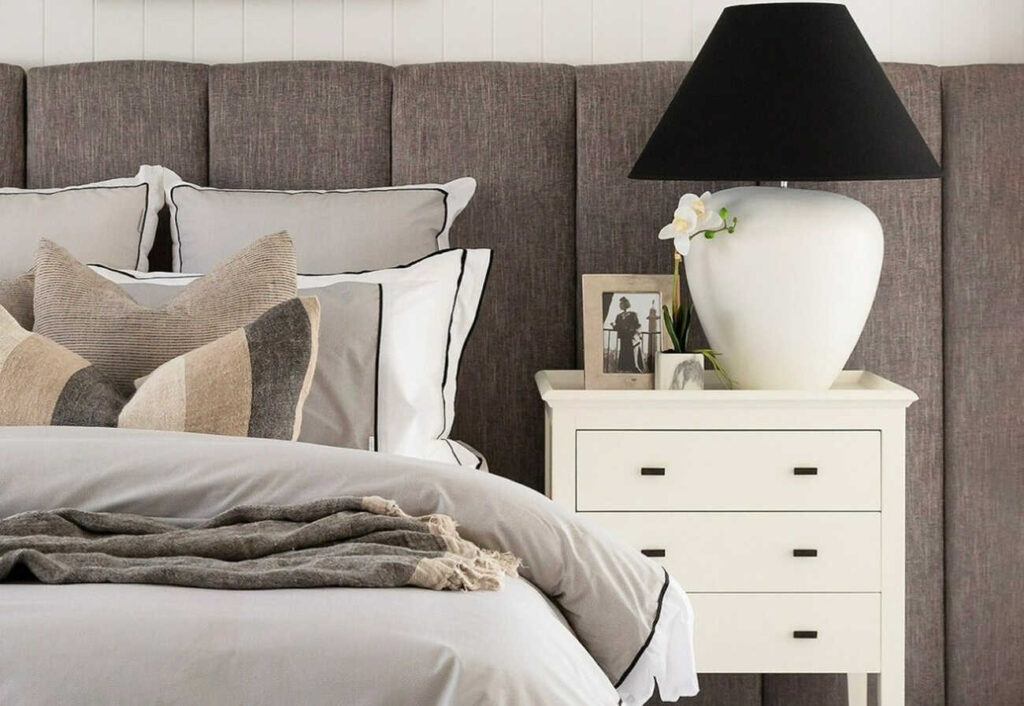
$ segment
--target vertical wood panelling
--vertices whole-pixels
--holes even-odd
[[[95,0],[94,37],[95,44],[94,53],[96,60],[132,59],[144,57],[144,26],[145,4],[144,0]]]
[[[394,64],[436,62],[443,58],[444,33],[443,16],[443,0],[401,0],[394,5]]]
[[[479,61],[493,59],[492,29],[493,25],[493,4],[486,0],[444,0],[444,59],[454,61]]]
[[[587,64],[593,61],[592,55],[593,29],[592,0],[544,0],[542,22],[542,59],[547,62],[553,62],[573,64]]]
[[[543,53],[542,28],[543,0],[493,0],[493,51],[495,60],[516,61],[541,61]]]
[[[45,24],[44,28],[43,61],[47,64],[58,64],[89,61],[93,59],[93,0],[45,0]]]
[[[693,55],[693,35],[691,6],[678,0],[642,0],[642,51],[641,60],[690,60]]]
[[[245,61],[261,61],[288,60],[293,58],[293,7],[291,1],[273,0],[244,0],[244,41],[243,48]]]
[[[892,0],[847,0],[846,4],[850,12],[876,57],[881,61],[889,61],[891,57],[891,37],[892,25],[890,13]]]
[[[890,48],[890,61],[921,63],[938,63],[942,54],[942,3],[934,0],[892,0]]]
[[[1024,0],[1002,0],[1003,11],[990,15],[991,25],[989,39],[989,44],[991,48],[990,61],[1002,63],[1022,62],[1021,54],[1024,49]],[[992,15],[997,16],[993,22]]]
[[[344,4],[343,0],[294,0],[294,59],[317,59],[338,60],[343,58],[343,22]]]
[[[393,44],[394,12],[392,0],[344,0],[344,27],[343,35],[344,59],[349,60],[373,61],[384,63],[393,63]]]
[[[243,60],[243,40],[244,5],[243,0],[195,0],[195,11],[194,52],[196,61],[212,63],[238,62]]]
[[[29,66],[41,65],[44,61],[43,50],[44,0],[0,0],[0,50],[5,56],[4,61]]]
[[[445,60],[492,60],[565,62],[577,64],[655,60],[691,60],[699,50],[723,8],[740,0],[0,0],[0,61],[28,66],[119,58],[147,58],[222,62],[275,59],[346,59],[398,64]],[[1024,0],[845,0],[847,5],[879,60],[944,64],[1024,62]]]
[[[609,63],[636,61],[643,55],[643,4],[633,0],[593,0],[593,63]]]
[[[992,61],[991,57],[994,52],[989,40],[992,30],[990,19],[1000,22],[1005,21],[1004,17],[991,17],[1003,3],[998,3],[993,0],[944,0],[942,4],[942,62],[947,63],[979,63]]]
[[[144,42],[145,58],[170,60],[191,61],[194,56],[194,32],[195,22],[194,13],[195,5],[191,0],[145,0],[144,15]]]

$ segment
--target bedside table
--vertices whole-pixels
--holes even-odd
[[[707,372],[704,391],[584,390],[582,371],[540,371],[535,379],[545,406],[546,492],[555,502],[601,526],[663,565],[690,595],[695,611],[695,648],[700,673],[848,673],[851,704],[867,704],[867,673],[879,673],[879,699],[882,706],[904,704],[905,409],[918,398],[913,392],[866,371],[844,371],[828,391],[723,390],[712,372]]]

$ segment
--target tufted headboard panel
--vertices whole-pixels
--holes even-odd
[[[590,272],[666,272],[669,255],[653,239],[681,191],[729,186],[628,181],[627,170],[688,67],[680,62],[571,67],[551,64],[457,63],[392,67],[354,62],[287,62],[212,66],[165,62],[102,62],[30,69],[0,66],[0,184],[19,186],[66,185],[133,173],[140,163],[163,163],[191,181],[229,187],[294,188],[360,187],[477,177],[479,191],[452,231],[453,245],[493,247],[496,259],[481,315],[462,366],[455,435],[483,450],[495,472],[540,489],[543,476],[543,425],[531,373],[545,367],[573,367],[580,361],[577,323],[579,274]],[[885,69],[933,151],[945,160],[946,180],[816,185],[858,197],[879,214],[886,232],[886,258],[875,306],[850,365],[868,367],[917,391],[921,397],[908,418],[908,705],[1004,703],[1024,689],[1024,642],[1020,639],[1024,592],[1019,579],[1024,553],[1021,368],[1021,313],[1024,309],[1024,122],[1024,66],[937,67],[894,63]],[[743,706],[837,704],[846,696],[842,676],[720,675],[704,678],[701,703]],[[1005,556],[1006,574],[992,580],[991,555]],[[155,260],[166,257],[166,240],[156,246]]]

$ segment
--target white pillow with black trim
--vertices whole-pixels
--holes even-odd
[[[476,189],[476,181],[468,176],[443,184],[426,184],[360,189],[317,190],[293,190],[227,189],[200,186],[186,182],[169,170],[165,170],[164,185],[170,216],[174,271],[203,273],[262,234],[282,230],[288,232],[294,241],[299,271],[312,274],[359,271],[394,266],[449,247],[449,231],[453,221],[468,204]]]
[[[480,468],[486,464],[477,452],[448,438],[454,417],[457,376],[462,354],[478,313],[491,262],[490,249],[449,249],[429,255],[407,265],[365,272],[298,276],[300,296],[318,296],[321,306],[319,358],[311,392],[305,406],[300,441],[376,450],[449,462]],[[193,281],[198,275],[141,273],[94,266],[94,270],[124,287],[141,304],[153,308],[173,297],[173,288]]]
[[[148,271],[148,255],[155,238],[158,214],[164,203],[161,167],[142,165],[135,176],[64,188],[36,189],[0,188],[0,280],[16,277],[32,269],[39,240],[45,237],[66,248],[80,261],[101,263],[113,267]]]

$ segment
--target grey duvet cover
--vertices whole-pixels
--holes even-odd
[[[142,431],[40,427],[0,429],[0,518],[27,511],[62,508],[140,514],[188,528],[240,504],[295,504],[336,496],[378,496],[393,499],[410,515],[449,514],[459,523],[459,534],[482,547],[510,552],[523,560],[519,578],[509,578],[499,591],[442,592],[411,588],[323,588],[232,591],[155,585],[0,583],[0,703],[35,704],[199,703],[230,704],[581,704],[643,704],[657,682],[664,699],[696,693],[692,648],[692,613],[684,593],[658,566],[595,528],[583,524],[534,491],[493,475],[390,455],[285,442]]]

